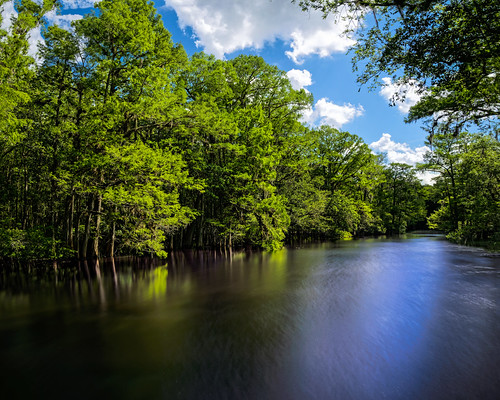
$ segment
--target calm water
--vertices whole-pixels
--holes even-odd
[[[94,265],[81,264],[45,274],[35,271],[25,275],[5,268],[0,274],[0,399],[60,398],[65,399],[301,399],[500,399],[500,340],[499,285],[500,257],[475,249],[457,246],[433,236],[397,240],[368,239],[283,251],[273,254],[233,254],[232,259],[215,253],[181,253],[162,263],[154,260],[118,260],[114,266],[108,261],[97,272]]]

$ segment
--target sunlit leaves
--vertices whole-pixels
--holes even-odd
[[[497,240],[500,230],[500,146],[498,141],[490,137],[461,133],[455,138],[445,135],[435,135],[433,142],[433,149],[426,157],[426,161],[421,167],[440,173],[435,186],[439,194],[439,202],[440,206],[429,218],[429,225],[447,232],[454,240],[465,243],[486,239]]]
[[[364,21],[360,30],[358,24],[352,24],[357,34],[357,43],[354,49],[353,61],[355,70],[359,70],[358,80],[361,84],[380,85],[383,78],[389,75],[395,83],[403,85],[417,82],[424,96],[410,111],[408,121],[427,120],[431,131],[439,124],[445,124],[458,133],[464,125],[474,124],[484,132],[498,132],[498,119],[500,111],[500,86],[498,80],[500,72],[500,8],[495,0],[446,0],[386,1],[318,0],[303,0],[298,3],[305,9],[316,8],[327,14],[343,11],[347,18],[357,22]]]
[[[408,226],[425,220],[425,194],[422,189],[422,185],[416,176],[416,169],[410,165],[398,163],[391,163],[388,167],[384,169],[384,182],[378,187],[377,204],[381,218],[388,233],[392,234],[397,233],[405,233]]]

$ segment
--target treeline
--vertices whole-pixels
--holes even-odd
[[[429,214],[428,222],[429,228],[442,230],[448,233],[448,238],[456,242],[464,244],[478,244],[490,246],[495,249],[500,249],[500,142],[491,136],[484,136],[476,134],[461,133],[454,136],[447,134],[439,133],[434,136],[432,141],[433,151],[426,154],[425,161],[420,167],[438,173],[437,179],[429,194],[429,201],[437,208]]]
[[[375,87],[386,84],[387,78],[400,88],[392,100],[394,104],[406,98],[411,88],[421,96],[409,110],[406,122],[423,121],[432,151],[427,154],[425,162],[419,167],[439,173],[435,185],[429,189],[428,207],[430,227],[444,230],[450,239],[462,243],[476,243],[487,240],[492,248],[500,249],[500,164],[500,153],[498,139],[500,131],[500,7],[496,0],[366,0],[362,1],[342,0],[291,0],[306,10],[320,10],[325,17],[340,13],[350,21],[346,33],[355,35],[356,43],[351,50],[353,69],[357,74],[359,83]],[[475,135],[465,132],[473,129],[482,134]]]
[[[96,11],[73,23],[71,31],[54,26],[43,26],[44,43],[39,48],[40,63],[35,63],[27,54],[27,32],[41,22],[43,12],[51,8],[51,2],[21,2],[18,6],[19,15],[0,39],[0,169],[0,257],[32,259],[111,256],[121,254],[163,254],[173,248],[229,248],[250,246],[273,250],[281,247],[285,242],[382,233],[399,233],[413,227],[424,227],[430,189],[422,186],[416,175],[416,169],[404,164],[385,165],[358,136],[326,126],[314,130],[300,123],[301,113],[312,105],[312,96],[304,90],[294,91],[284,72],[254,56],[241,56],[225,62],[199,52],[188,59],[181,45],[175,45],[151,3],[145,0],[116,0],[97,3]],[[454,220],[450,230],[463,229],[462,214],[453,214],[455,194],[451,194],[444,169],[440,193],[447,193],[431,220],[437,227]],[[483,236],[498,228],[498,212],[495,225],[482,232]]]

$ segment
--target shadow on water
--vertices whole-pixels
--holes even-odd
[[[165,260],[150,258],[121,258],[66,264],[56,269],[31,266],[1,266],[0,277],[0,397],[8,399],[56,398],[193,399],[496,399],[500,393],[499,301],[499,257],[480,250],[453,245],[436,236],[421,235],[396,238],[367,239],[314,245],[272,253],[229,253],[208,251],[174,252]]]

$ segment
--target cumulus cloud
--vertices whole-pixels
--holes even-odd
[[[322,98],[315,103],[314,108],[304,111],[302,120],[306,123],[313,125],[329,125],[340,129],[345,124],[350,122],[364,113],[364,109],[361,105],[355,106],[349,103],[342,105],[335,104],[326,98]]]
[[[418,147],[413,149],[406,143],[400,143],[392,141],[391,135],[387,133],[383,133],[382,137],[378,141],[372,142],[369,146],[373,151],[387,154],[388,163],[405,163],[411,165],[416,165],[416,163],[423,161],[424,154],[431,150],[426,146]]]
[[[385,76],[382,80],[384,84],[379,93],[383,97],[392,104],[397,105],[400,112],[404,114],[408,113],[409,109],[419,101],[423,95],[423,93],[419,93],[417,83],[416,81],[412,82],[413,84],[402,85],[392,82],[391,78]]]
[[[293,89],[297,90],[304,89],[312,84],[312,77],[311,73],[307,70],[301,70],[293,69],[287,72],[287,76],[291,84]]]
[[[10,1],[2,5],[2,22],[0,28],[4,30],[8,30],[10,28],[11,24],[11,19],[13,16],[17,16],[17,12],[15,10],[13,1]]]
[[[418,147],[413,149],[406,143],[399,143],[392,140],[391,135],[387,133],[383,133],[381,138],[377,141],[371,143],[369,146],[375,153],[386,153],[388,163],[402,163],[414,166],[418,163],[423,162],[425,153],[431,150],[426,146]],[[432,180],[437,174],[429,171],[416,173],[417,175],[422,182],[426,184],[432,184]]]
[[[328,25],[321,29],[314,30],[310,28],[306,29],[302,28],[298,28],[290,33],[292,51],[287,51],[286,55],[290,58],[297,64],[301,64],[306,56],[318,55],[322,58],[328,57],[333,53],[345,53],[349,47],[355,43],[354,40],[345,37],[342,33],[345,28],[344,24],[336,24],[332,18],[331,20],[326,20]]]
[[[177,14],[181,28],[191,27],[197,39],[196,43],[207,52],[223,59],[224,55],[234,51],[249,48],[260,49],[268,42],[280,39],[290,44],[291,50],[286,53],[295,63],[301,63],[306,56],[315,55],[325,57],[337,52],[345,52],[355,41],[343,35],[347,22],[340,17],[323,19],[321,13],[317,11],[303,13],[297,4],[293,4],[289,1],[253,0],[165,0],[166,6],[174,9]]]
[[[435,172],[429,171],[420,171],[416,173],[416,176],[420,179],[422,183],[428,185],[432,185],[435,183],[434,178],[436,178],[439,174]]]

